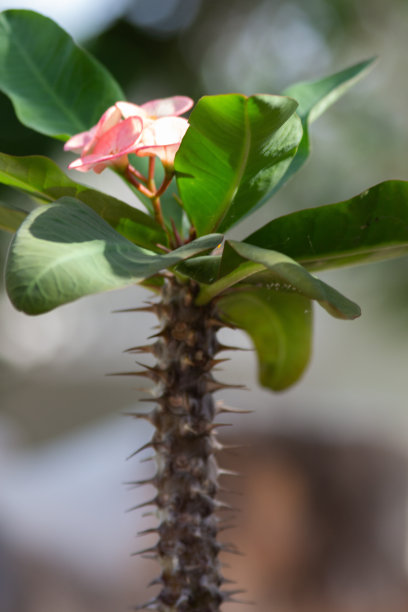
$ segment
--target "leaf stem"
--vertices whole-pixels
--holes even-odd
[[[151,199],[156,195],[141,183],[139,177],[137,177],[136,173],[138,174],[136,170],[132,166],[128,165],[125,172],[126,178],[135,186],[138,191],[150,199]]]
[[[130,173],[136,177],[137,179],[143,183],[147,184],[148,180],[145,176],[130,164],[128,164],[128,167],[127,167]]]

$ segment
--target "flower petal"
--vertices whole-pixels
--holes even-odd
[[[174,158],[183,137],[187,130],[189,125],[186,119],[178,117],[163,117],[151,123],[144,128],[135,153],[139,156],[157,156],[165,166],[172,166],[174,163]]]
[[[90,152],[94,149],[98,141],[105,133],[118,124],[121,118],[119,110],[115,106],[111,106],[105,111],[96,125],[95,130],[90,141],[85,145],[81,154],[85,155]]]
[[[71,137],[64,145],[64,151],[72,151],[76,153],[82,153],[84,148],[93,138],[96,131],[97,126],[93,126],[90,130],[79,133]]]
[[[142,107],[132,103],[120,101],[115,104],[116,108],[120,111],[121,115],[124,119],[131,117],[137,116],[143,119],[143,120],[148,118],[147,112]]]
[[[154,145],[143,147],[137,148],[136,154],[141,157],[146,156],[155,156],[159,158],[162,163],[164,167],[172,168],[174,164],[175,155],[181,143],[174,143],[176,144],[162,145]]]
[[[145,103],[141,106],[150,118],[170,116],[177,116],[186,112],[195,104],[191,98],[184,96],[174,96],[166,98],[156,99]]]
[[[186,119],[179,117],[163,117],[149,123],[143,130],[139,143],[140,146],[144,146],[159,145],[164,146],[172,144],[179,144],[188,128],[189,125]]]
[[[99,173],[108,166],[124,166],[127,162],[127,155],[133,152],[137,146],[138,141],[143,128],[142,120],[138,117],[131,117],[115,125],[102,136],[97,142],[91,154],[85,155],[74,161],[67,167],[85,172],[93,169],[95,172]]]

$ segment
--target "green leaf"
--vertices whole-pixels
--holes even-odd
[[[40,314],[86,295],[123,287],[142,281],[163,269],[173,266],[182,260],[217,246],[222,238],[220,235],[209,235],[188,244],[168,254],[160,255],[134,245],[119,234],[91,209],[79,201],[72,198],[63,198],[58,202],[32,212],[22,224],[12,242],[6,269],[6,285],[9,296],[16,308],[30,314]]]
[[[301,265],[289,257],[281,253],[234,241],[227,241],[224,250],[222,266],[224,265],[224,275],[211,285],[206,285],[201,290],[197,302],[199,304],[203,304],[229,288],[241,283],[263,286],[273,290],[288,292],[294,292],[316,301],[332,315],[337,318],[348,319],[354,319],[361,314],[360,309],[357,304],[349,300],[327,284],[313,276]]]
[[[282,96],[262,95],[248,97],[235,94],[202,97],[189,118],[190,126],[176,156],[175,165],[179,190],[184,206],[199,235],[215,230],[224,231],[262,203],[286,171],[295,154],[302,135],[301,121],[294,113],[298,104],[293,100]]]
[[[302,119],[303,131],[303,136],[297,152],[292,163],[275,191],[282,187],[290,177],[300,169],[306,161],[310,153],[309,125],[314,121],[343,95],[356,83],[368,73],[377,58],[370,59],[351,66],[344,70],[319,80],[303,82],[292,85],[284,91],[284,95],[294,98],[299,104],[297,112]]]
[[[214,252],[218,254],[213,254],[200,256],[182,262],[176,267],[176,271],[190,278],[199,283],[209,284],[215,282],[219,276],[220,272],[220,267],[222,259],[221,255],[222,253],[222,242]]]
[[[26,10],[8,10],[0,14],[0,90],[10,97],[19,120],[25,125],[39,132],[64,140],[74,134],[88,129],[96,123],[104,111],[118,100],[125,99],[122,90],[107,70],[86,52],[75,44],[71,37],[52,20],[35,12]]]
[[[299,116],[303,119],[307,119],[310,124],[314,121],[343,95],[355,84],[369,72],[377,58],[374,57],[367,60],[360,62],[330,76],[317,80],[298,83],[289,87],[284,91],[284,95],[292,97],[299,103],[298,112]]]
[[[260,288],[253,288],[250,290],[244,289],[222,297],[217,303],[217,308],[223,320],[246,331],[252,339],[257,353],[260,384],[276,391],[280,391],[294,384],[302,375],[310,359],[312,340],[312,303],[306,298],[299,295],[292,295]]]
[[[66,176],[55,163],[46,157],[38,156],[16,157],[0,153],[0,183],[13,187],[27,194],[40,203],[48,204],[64,196],[75,197],[89,206],[122,235],[136,244],[152,250],[157,250],[156,244],[166,244],[167,238],[165,233],[153,218],[113,197],[73,181]]]
[[[15,232],[19,227],[26,217],[28,213],[22,210],[15,208],[9,207],[0,202],[0,229],[11,232]]]
[[[276,219],[246,238],[245,242],[262,248],[280,251],[291,257],[310,270],[323,270],[342,266],[359,264],[399,257],[408,253],[408,181],[391,180],[381,183],[346,201],[299,211]]]

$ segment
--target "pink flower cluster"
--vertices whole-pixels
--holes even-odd
[[[193,106],[193,102],[190,98],[183,96],[175,96],[169,98],[159,99],[150,101],[140,106],[126,102],[118,102],[104,113],[97,124],[89,130],[75,135],[66,142],[64,150],[80,153],[80,157],[69,164],[69,168],[84,172],[91,170],[99,173],[109,166],[113,166],[120,170],[125,170],[128,164],[128,154],[133,153],[139,156],[157,156],[168,171],[173,168],[175,155],[188,126],[188,120],[179,116],[187,111]]]

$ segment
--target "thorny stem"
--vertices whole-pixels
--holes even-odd
[[[198,288],[193,284],[181,284],[172,276],[165,281],[161,302],[142,309],[156,313],[162,326],[153,345],[132,348],[130,352],[151,353],[157,358],[157,364],[139,373],[153,380],[158,385],[155,394],[157,406],[149,415],[141,415],[155,425],[155,432],[151,441],[141,449],[151,447],[156,451],[156,474],[148,481],[158,492],[150,503],[156,505],[159,524],[157,528],[158,542],[148,552],[160,562],[161,574],[156,583],[161,584],[161,589],[157,597],[140,608],[162,612],[219,612],[222,602],[231,600],[231,593],[221,591],[222,580],[218,555],[223,548],[217,541],[218,519],[215,513],[224,505],[216,500],[218,488],[217,477],[219,472],[214,455],[216,449],[223,447],[216,441],[214,420],[217,411],[212,392],[227,387],[213,378],[211,370],[216,363],[215,354],[225,348],[216,340],[216,330],[222,325],[212,304],[200,307],[193,303]]]

